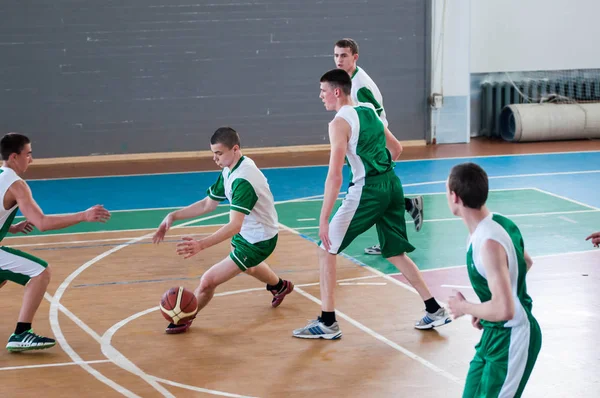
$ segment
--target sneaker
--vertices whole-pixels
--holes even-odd
[[[381,255],[381,248],[379,244],[369,247],[365,248],[364,251],[366,254],[373,255]]]
[[[415,328],[423,330],[426,329],[431,329],[435,327],[442,326],[452,321],[450,315],[446,309],[442,307],[434,313],[430,313],[426,312],[423,318],[416,322]]]
[[[294,286],[292,282],[291,281],[283,280],[283,288],[278,292],[275,290],[270,290],[273,296],[272,303],[272,307],[278,307],[282,302],[286,295],[292,292],[294,288]]]
[[[342,337],[342,333],[337,322],[335,322],[329,327],[322,323],[319,317],[318,319],[310,321],[308,325],[302,328],[293,331],[293,336],[298,338],[311,339],[318,339],[320,338],[328,340],[334,340],[338,339]]]
[[[168,334],[178,334],[185,333],[190,327],[193,321],[193,319],[192,319],[184,323],[180,324],[178,324],[170,323],[166,329],[164,331]]]
[[[414,221],[414,225],[417,232],[420,231],[423,224],[423,199],[422,195],[417,197],[408,199],[412,202],[413,207],[409,212]]]
[[[10,337],[6,346],[6,349],[11,352],[18,352],[32,350],[36,350],[47,349],[53,347],[56,343],[55,339],[48,338],[41,336],[35,334],[32,329],[17,335],[13,333]]]

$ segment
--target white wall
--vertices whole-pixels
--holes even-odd
[[[471,0],[470,68],[472,73],[549,70],[600,68],[600,52],[597,44],[600,39],[600,0]]]

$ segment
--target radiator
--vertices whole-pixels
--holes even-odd
[[[545,98],[553,94],[572,99],[579,102],[600,102],[600,79],[578,78],[570,80],[554,80],[546,79],[532,80],[513,82],[497,82],[491,83],[487,82],[481,83],[481,103],[480,134],[485,136],[500,137],[499,117],[502,110],[506,105],[534,102],[540,102],[540,98]],[[515,86],[525,95],[531,100],[524,99],[515,88]]]

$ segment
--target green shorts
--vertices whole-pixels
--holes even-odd
[[[235,249],[230,253],[230,257],[242,271],[246,271],[247,269],[258,265],[269,257],[273,252],[276,246],[278,238],[278,234],[272,238],[267,240],[254,243],[255,244],[250,243],[239,234],[236,234],[232,239],[231,244]]]
[[[531,374],[539,352],[541,348],[542,338],[540,327],[534,317],[528,316],[529,324],[510,328],[484,328],[480,342],[476,346],[476,354],[471,362],[464,389],[463,398],[469,398],[476,397],[480,398],[505,397],[520,397]]]
[[[387,173],[373,177],[367,177],[363,186],[351,185],[341,205],[335,212],[330,221],[329,236],[331,242],[330,253],[337,254],[344,250],[354,239],[375,225],[382,251],[382,257],[387,258],[416,250],[409,242],[407,237],[405,217],[405,204],[403,191],[401,183],[395,172],[391,170]]]
[[[9,280],[21,285],[26,285],[30,279],[39,275],[47,268],[48,264],[43,260],[22,251],[3,246],[0,249],[0,283],[6,280]]]

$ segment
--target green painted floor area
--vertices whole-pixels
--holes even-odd
[[[590,250],[591,245],[583,239],[600,226],[600,211],[532,189],[516,190],[491,191],[488,201],[488,207],[493,211],[509,217],[520,227],[525,240],[526,248],[533,256]],[[421,269],[439,268],[464,264],[467,241],[467,230],[461,220],[451,214],[448,209],[445,194],[424,195],[425,222],[421,231],[417,233],[408,214],[406,215],[409,241],[417,248],[410,256]],[[46,232],[42,235],[61,233],[77,233],[156,228],[170,209],[162,210],[142,210],[114,212],[110,221],[105,224],[85,223],[63,230]],[[281,203],[276,205],[280,222],[288,227],[293,228],[310,238],[318,240],[318,221],[322,200],[317,200]],[[349,255],[386,273],[398,272],[395,268],[385,260],[378,256],[364,255],[364,248],[377,243],[376,230],[372,228],[354,241],[344,252]],[[228,206],[219,206],[216,212],[199,218],[195,226],[227,223]],[[40,235],[37,230],[30,235]]]

